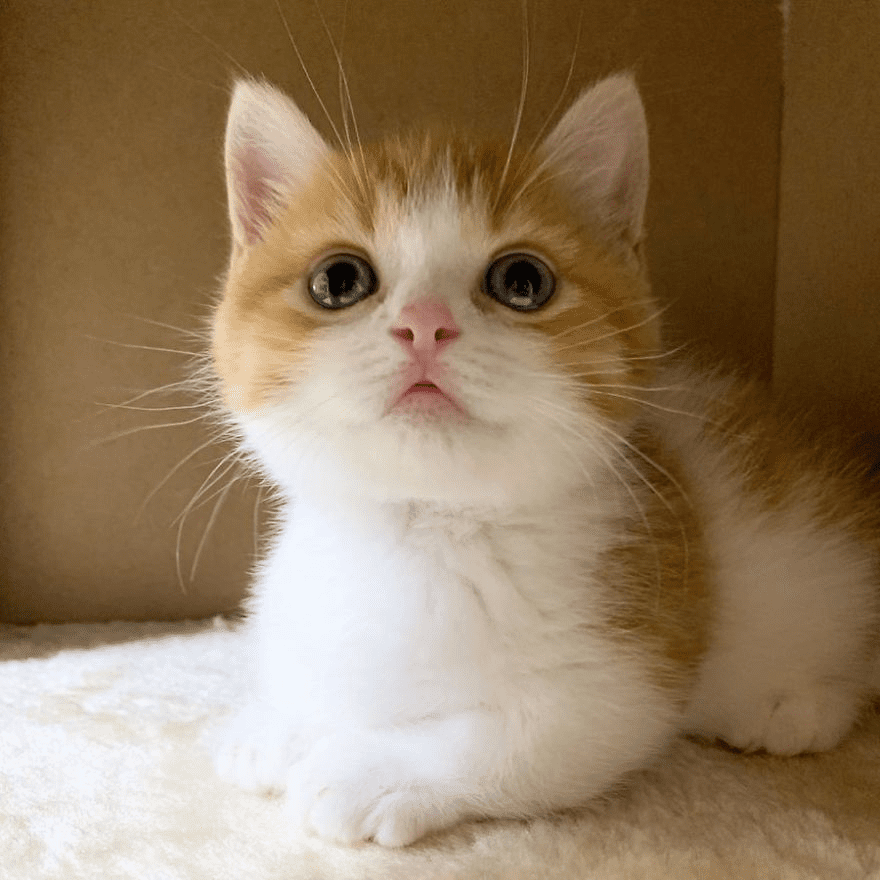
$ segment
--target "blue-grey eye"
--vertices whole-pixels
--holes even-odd
[[[541,260],[529,254],[521,253],[512,253],[503,256],[493,262],[489,267],[485,277],[485,288],[487,293],[503,305],[518,311],[530,311],[543,306],[553,295],[557,281],[547,265]]]
[[[371,265],[364,259],[353,254],[334,254],[321,261],[314,269],[309,278],[309,293],[316,303],[327,309],[341,309],[352,305],[373,293],[377,287],[377,277]]]

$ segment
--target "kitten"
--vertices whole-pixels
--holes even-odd
[[[648,183],[648,140],[642,103],[631,77],[617,74],[582,94],[536,150],[527,152],[443,136],[413,136],[348,150],[331,149],[292,102],[268,85],[243,81],[235,88],[225,140],[233,248],[225,289],[214,320],[212,354],[223,402],[253,460],[277,484],[283,502],[273,546],[256,574],[249,608],[254,664],[253,701],[230,726],[216,755],[221,775],[251,789],[285,791],[292,822],[333,840],[399,846],[468,817],[530,816],[582,804],[655,758],[675,734],[688,733],[784,755],[830,748],[845,734],[878,682],[878,519],[846,467],[797,442],[798,427],[766,414],[753,388],[664,357],[643,259],[643,219]]]

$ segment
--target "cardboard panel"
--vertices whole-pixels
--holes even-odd
[[[880,7],[874,2],[831,4],[796,2],[791,5],[786,63],[786,88],[780,198],[779,271],[775,341],[774,381],[782,392],[824,409],[827,415],[848,422],[856,430],[871,429],[880,434],[880,151],[880,63],[876,50],[880,37]]]
[[[241,597],[254,556],[255,487],[228,484],[229,447],[210,443],[214,430],[178,387],[226,259],[227,238],[220,155],[228,86],[238,71],[265,76],[288,90],[329,136],[330,126],[299,64],[273,0],[140,0],[9,0],[3,4],[1,82],[2,387],[3,549],[0,618],[15,621],[200,616],[234,607]],[[597,76],[628,66],[640,76],[651,122],[655,174],[649,213],[650,247],[658,295],[672,304],[673,339],[700,338],[720,353],[766,374],[770,361],[780,96],[781,24],[776,5],[709,2],[535,0],[529,4],[530,69],[521,138],[528,144],[553,113],[571,66],[567,100]],[[523,29],[517,0],[421,2],[321,0],[320,9],[341,46],[362,137],[430,117],[485,131],[510,132],[520,91]],[[317,7],[311,0],[280,0],[318,93],[339,125],[337,68]]]

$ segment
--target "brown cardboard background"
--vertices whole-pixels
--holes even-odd
[[[880,167],[880,4],[871,0],[849,3],[793,3],[791,10],[786,57],[786,92],[780,196],[779,266],[774,351],[774,380],[781,391],[824,409],[827,417],[880,430]]]
[[[176,577],[176,520],[224,451],[208,447],[173,473],[140,512],[145,500],[177,464],[211,434],[199,423],[154,430],[152,426],[192,417],[189,409],[150,413],[100,407],[179,379],[186,357],[124,346],[186,347],[191,340],[140,318],[191,329],[198,327],[226,258],[225,210],[219,158],[228,84],[237,65],[284,86],[326,132],[321,111],[295,60],[271,0],[142,0],[10,0],[2,7],[0,77],[0,297],[2,540],[0,618],[11,621],[195,617],[229,609],[240,599],[253,555],[254,489],[232,489],[208,537],[196,576],[183,590]],[[721,354],[768,376],[772,354],[782,28],[778,4],[598,0],[586,4],[569,96],[595,77],[626,66],[639,74],[651,124],[654,177],[648,218],[655,290],[669,308],[673,339],[700,339]],[[344,52],[361,131],[366,138],[395,125],[438,116],[480,129],[509,131],[519,91],[521,28],[517,1],[352,2],[348,6]],[[530,7],[531,77],[521,137],[529,142],[558,98],[571,56],[581,5],[573,0],[532,0]],[[309,69],[333,109],[337,72],[313,4],[304,0],[282,0]],[[179,556],[185,582],[214,500],[184,521]],[[343,2],[321,0],[331,31],[341,34]],[[138,403],[185,406],[183,396],[155,396]],[[95,442],[138,427],[148,428],[99,445]]]

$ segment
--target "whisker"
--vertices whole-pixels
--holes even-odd
[[[278,0],[274,0],[275,6],[298,62],[335,136],[340,147],[344,148],[345,144],[334,121],[313,80],[306,66],[298,45],[293,36],[286,16]]]
[[[160,65],[153,62],[149,62],[148,66],[156,70],[172,75],[176,77],[214,90],[225,94],[229,91],[226,86],[196,77],[178,70]]]
[[[529,154],[533,153],[548,126],[555,116],[558,109],[564,99],[569,87],[572,78],[580,44],[584,14],[584,5],[581,5],[579,12],[577,31],[569,65],[562,89],[557,99],[528,149]]]
[[[210,37],[193,26],[177,9],[170,1],[168,5],[170,9],[188,29],[211,46],[217,52],[222,55],[236,67],[245,76],[249,75],[245,67],[224,48]]]
[[[172,524],[183,524],[189,515],[200,503],[210,499],[204,499],[205,494],[211,490],[237,463],[240,456],[240,452],[236,449],[222,456],[217,462],[181,512],[172,522]]]
[[[336,60],[341,88],[340,92],[344,91],[346,101],[344,102],[340,93],[340,108],[342,112],[348,150],[353,154],[353,149],[348,126],[348,114],[350,113],[352,125],[355,135],[363,178],[356,176],[359,182],[362,196],[366,197],[366,190],[363,182],[367,176],[366,162],[350,91],[347,75],[345,71],[340,50],[338,49],[323,12],[316,0],[312,0],[316,9]],[[346,113],[346,102],[348,107],[348,113]],[[346,16],[347,14],[347,1],[346,3]]]
[[[190,337],[198,341],[203,341],[208,337],[208,330],[198,331],[184,328],[174,325],[156,320],[133,314],[127,312],[126,316],[132,319],[154,326],[174,331],[182,335]]]
[[[651,392],[679,392],[684,390],[683,386],[638,385],[627,383],[596,383],[590,382],[589,387],[591,390],[596,389],[618,389]],[[568,374],[573,378],[584,378],[595,375],[605,375],[601,372],[589,372],[585,373],[578,373]],[[634,400],[640,399],[633,396]]]
[[[346,145],[339,131],[306,66],[300,50],[292,34],[287,18],[282,9],[279,0],[274,0],[275,6],[298,62],[330,126],[340,148],[345,151]],[[331,170],[341,192],[353,201],[352,195],[340,174],[331,164]],[[354,174],[363,198],[367,196],[364,182],[361,178],[359,172],[353,167]]]
[[[125,404],[106,403],[100,402],[95,405],[109,409],[118,409],[130,411],[153,412],[157,412],[174,411],[203,408],[208,405],[204,403],[200,403],[181,405],[158,407],[136,406]]]
[[[252,522],[253,551],[255,556],[259,553],[259,525],[260,511],[264,489],[263,485],[258,485],[256,494]]]
[[[633,306],[642,305],[652,306],[656,309],[655,316],[659,316],[663,314],[665,310],[669,308],[668,304],[664,306],[658,307],[655,301],[650,298],[644,298],[637,300],[633,300],[621,305],[607,310],[600,315],[552,334],[551,338],[558,339],[586,328],[602,321],[607,320],[610,316],[622,311],[629,311]]]
[[[83,337],[96,341],[122,348],[142,350],[164,353],[169,353],[182,355],[190,357],[199,357],[198,353],[187,350],[183,350],[139,344],[121,342],[109,339],[98,337],[88,334],[82,334]]]
[[[549,412],[546,407],[551,406],[562,411],[567,412],[564,408],[542,399],[531,398],[537,409],[542,410],[544,415],[564,430],[572,434],[578,439],[588,445],[591,450],[614,476],[632,500],[635,509],[644,526],[653,546],[655,557],[658,590],[662,588],[662,572],[659,549],[654,532],[651,526],[646,513],[634,490],[615,467],[583,433]],[[618,452],[621,458],[637,475],[644,482],[653,490],[649,483],[626,457],[612,445],[611,449]],[[581,469],[586,474],[586,468],[581,464]]]
[[[210,412],[190,419],[177,422],[168,422],[159,424],[140,426],[122,431],[88,444],[85,448],[92,449],[140,432],[172,427],[178,427],[196,423],[210,417]]]
[[[494,208],[497,209],[514,151],[520,128],[525,105],[529,77],[530,49],[527,0],[522,0],[522,20],[523,24],[522,35],[522,74],[520,94],[515,119],[514,126],[498,187]]]
[[[181,563],[181,553],[183,530],[190,513],[198,506],[200,500],[208,490],[232,471],[238,463],[240,455],[237,449],[221,458],[201,485],[196,491],[182,512],[175,519],[172,524],[177,524],[175,547],[175,559],[178,582],[184,592],[186,591],[183,579]],[[203,503],[210,501],[211,495]],[[192,574],[188,582],[192,583]]]
[[[633,471],[666,508],[678,524],[682,539],[683,565],[682,579],[687,583],[690,563],[690,550],[686,527],[681,518],[663,495],[626,457],[621,456],[630,466]],[[693,504],[688,494],[677,479],[665,468],[616,431],[605,425],[597,423],[600,430],[607,432],[667,479],[679,493],[684,502],[693,510]]]
[[[236,481],[233,477],[227,484],[220,494],[213,508],[195,552],[189,574],[189,583],[193,582],[205,544],[224,502]]]
[[[674,486],[688,506],[693,507],[690,497],[677,479],[665,468],[641,450],[634,444],[628,440],[621,434],[608,426],[597,422],[598,427],[602,430],[608,433],[615,439],[624,445],[668,480]],[[668,506],[667,502],[663,499],[669,510],[674,513],[671,507]]]
[[[173,392],[185,389],[188,391],[193,389],[193,382],[189,379],[185,379],[147,390],[139,393],[120,404],[112,404],[96,403],[99,406],[128,408],[132,404],[144,398],[154,394],[169,394]]]
[[[722,424],[715,421],[704,415],[672,407],[660,405],[655,402],[632,396],[624,395],[606,391],[599,391],[598,393],[603,396],[630,401],[653,409],[671,414],[683,416],[700,421],[718,428],[728,433],[730,433]]]
[[[555,160],[561,149],[558,145],[554,150],[546,154],[534,167],[530,174],[526,177],[512,198],[510,203],[515,203],[527,192],[529,188],[536,184],[539,180],[546,183],[556,180],[566,180],[566,171],[559,169],[548,171],[554,167]],[[595,168],[589,172],[580,174],[580,180],[586,181],[605,172],[603,168]]]
[[[150,501],[173,476],[176,472],[201,451],[212,445],[216,442],[216,438],[212,437],[195,448],[174,465],[147,495],[137,511],[135,518],[135,522],[140,518]]]
[[[581,346],[585,347],[626,333],[644,326],[658,319],[666,310],[670,306],[667,305],[653,312],[641,320],[633,324],[620,328],[615,328],[608,332],[596,337],[591,337],[581,341],[574,341],[564,345],[554,347],[556,351],[564,351],[574,347]],[[585,324],[576,328],[571,328],[574,330],[582,329],[589,324]],[[562,331],[559,335],[572,331]],[[619,311],[618,308],[612,311]],[[604,317],[597,320],[603,320]]]

